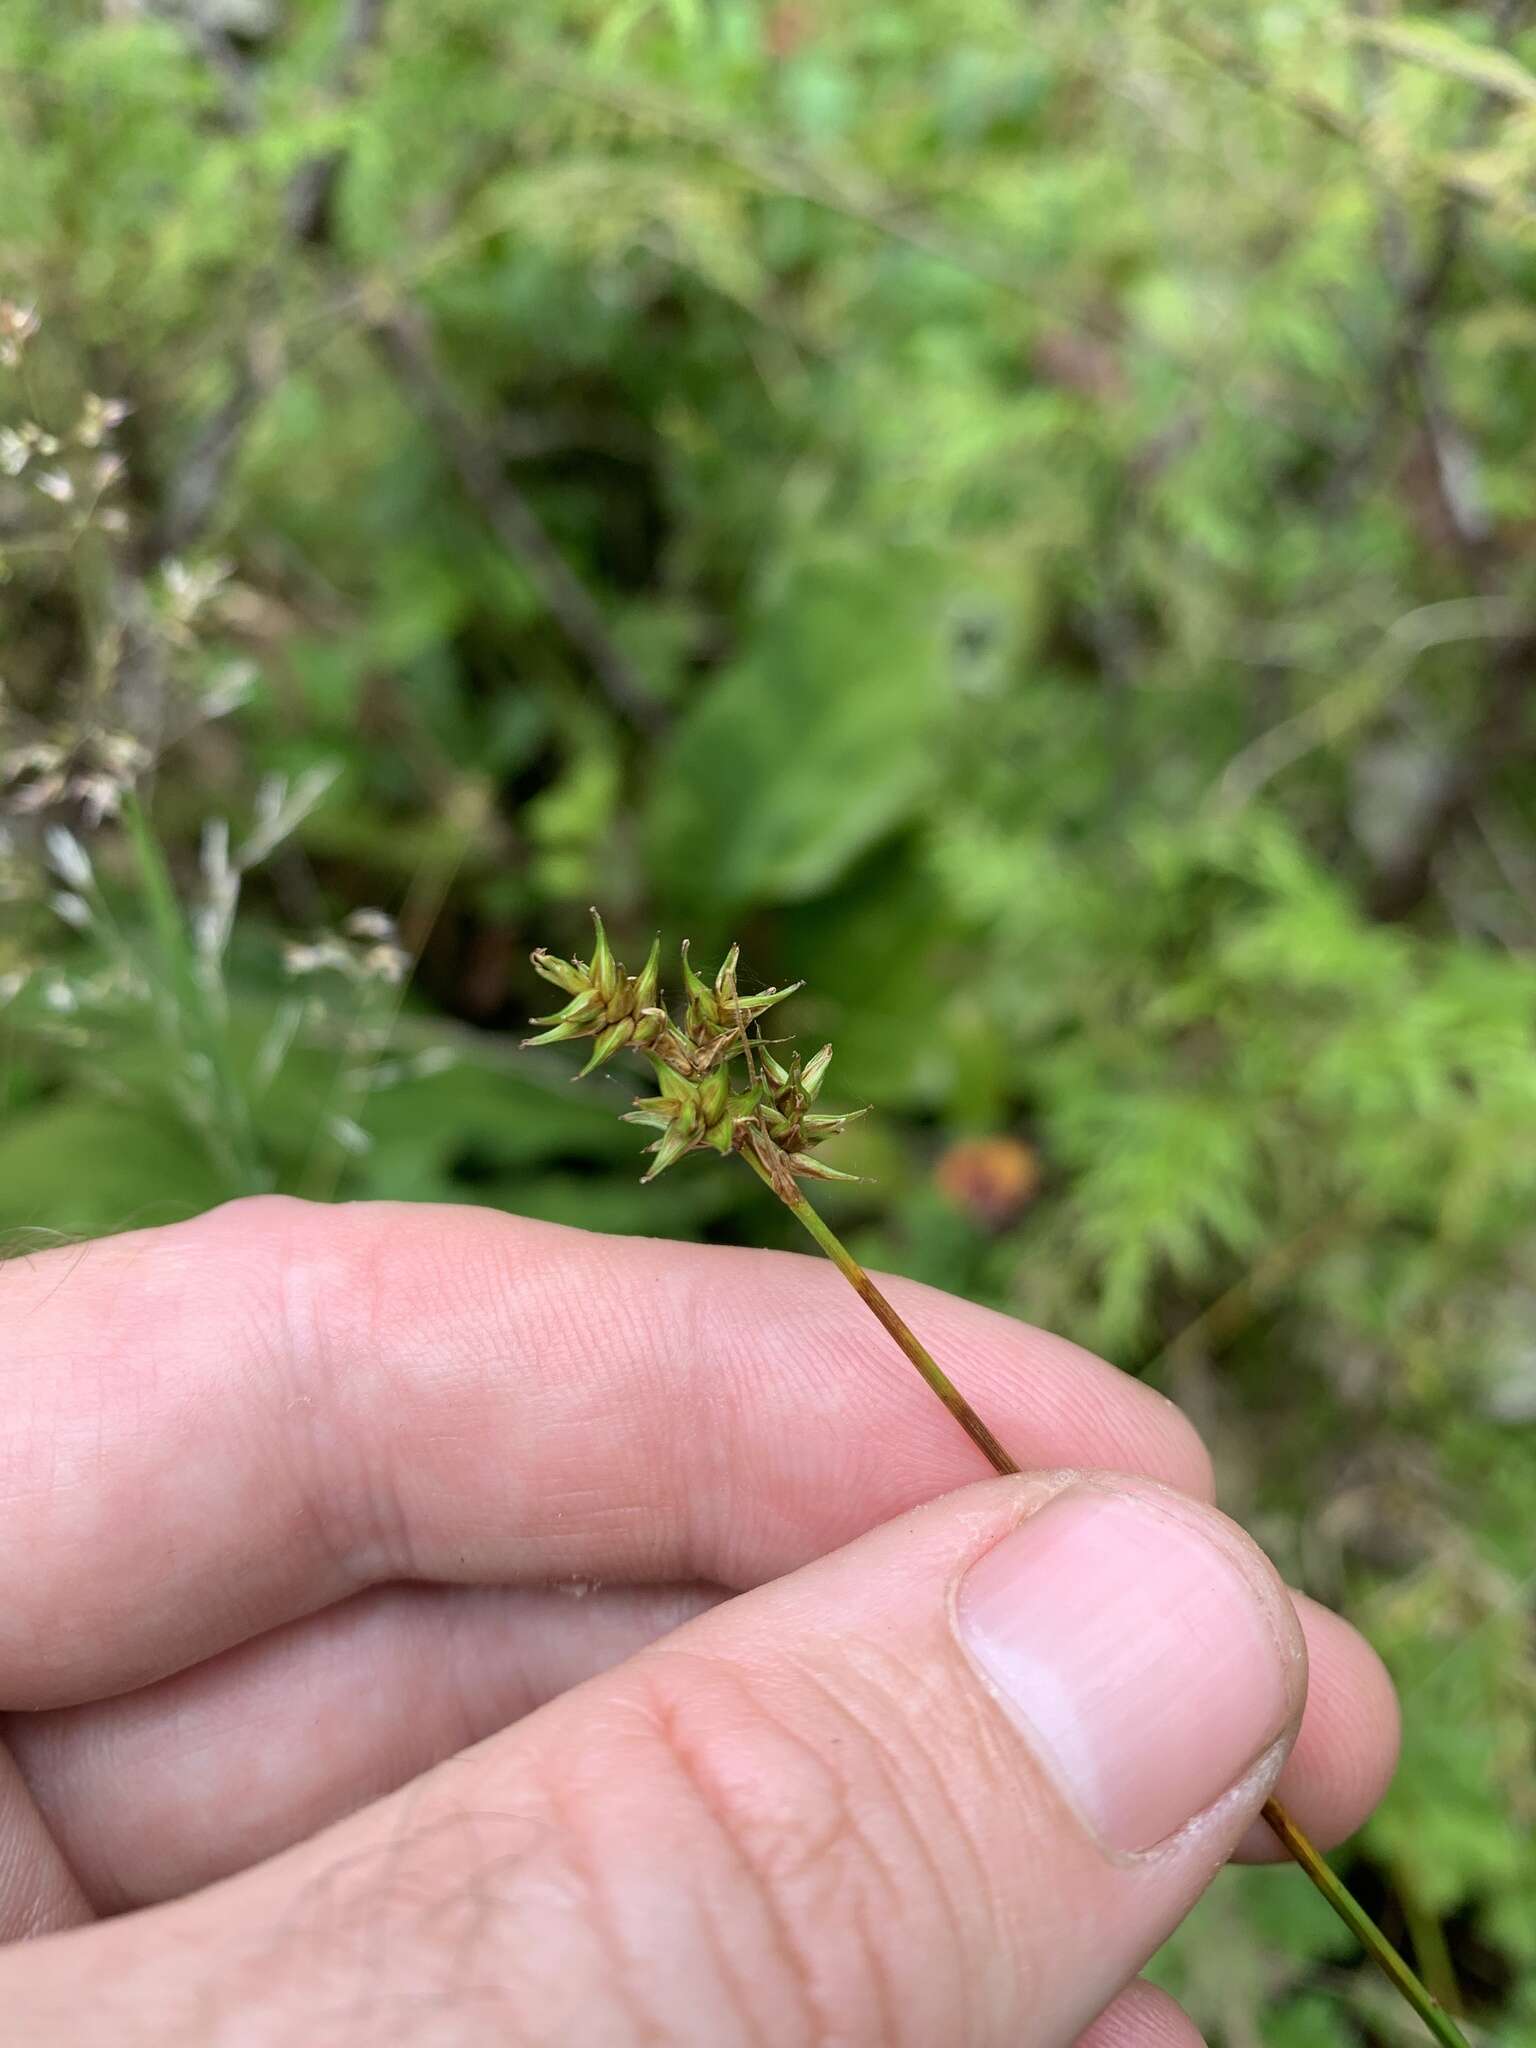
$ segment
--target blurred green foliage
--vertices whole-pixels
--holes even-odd
[[[234,1154],[168,1081],[164,1008],[91,983],[100,943],[49,913],[26,802],[7,826],[0,1225],[85,1233],[194,1210],[245,1184],[490,1203],[605,1228],[787,1242],[751,1178],[694,1161],[642,1192],[620,1081],[569,1092],[562,1062],[516,1052],[532,942],[577,946],[593,899],[637,955],[656,926],[709,952],[736,936],[762,981],[807,978],[788,1026],[838,1045],[835,1087],[875,1108],[837,1157],[871,1178],[827,1203],[862,1256],[1003,1305],[1100,1348],[1184,1400],[1215,1445],[1228,1499],[1300,1583],[1358,1618],[1402,1681],[1408,1740],[1397,1789],[1345,1861],[1429,1977],[1504,2044],[1536,2043],[1536,1671],[1529,1586],[1536,1487],[1536,745],[1527,688],[1536,646],[1536,34],[1520,4],[1377,4],[779,0],[439,0],[431,7],[10,0],[0,17],[0,295],[42,310],[23,380],[0,371],[0,424],[70,418],[87,388],[131,403],[116,534],[0,470],[1,654],[10,747],[75,751],[104,723],[152,747],[154,827],[187,904],[208,884],[207,818],[251,819],[263,778],[334,768],[332,789],[246,887],[208,1031],[250,1128]],[[1413,2039],[1299,1877],[1256,1872],[1221,1885],[1159,1966],[1216,2043],[1322,2044]],[[421,960],[386,1054],[345,978],[291,1017],[278,946],[377,903]],[[86,836],[106,902],[151,947],[146,869],[111,823]],[[176,736],[166,697],[240,659],[258,676],[244,709]],[[189,642],[167,610],[167,566],[221,555],[234,566]]]

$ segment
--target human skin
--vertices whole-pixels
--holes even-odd
[[[257,1199],[185,1223],[12,1260],[0,1278],[0,2010],[6,2040],[67,2044],[575,2044],[877,2048],[1178,2048],[1199,2038],[1184,2014],[1135,1975],[1229,1856],[1274,1854],[1256,1813],[1273,1787],[1323,1845],[1352,1831],[1382,1792],[1396,1755],[1396,1706],[1376,1657],[1346,1624],[1284,1588],[1247,1538],[1213,1508],[1211,1463],[1189,1423],[1164,1399],[1061,1339],[908,1282],[889,1293],[1027,1471],[997,1480],[828,1266],[796,1256],[602,1237],[471,1209]]]

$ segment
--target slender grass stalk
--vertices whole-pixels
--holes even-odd
[[[438,854],[424,853],[413,874],[398,927],[412,948],[409,963],[393,987],[364,984],[360,991],[356,1026],[375,1025],[381,1045],[395,1042],[410,982],[472,842],[473,826],[480,822],[477,810],[472,820],[467,817]],[[326,1131],[336,1117],[351,1119],[359,1113],[370,1086],[371,1062],[348,1051],[345,1032],[331,1089],[300,1179],[301,1191],[313,1200],[334,1201],[346,1165],[341,1147],[325,1148]]]
[[[962,1428],[1000,1474],[1015,1475],[1022,1469],[928,1352],[898,1312],[799,1189],[780,1185],[749,1149],[741,1155],[784,1204],[834,1264]],[[1419,2016],[1442,2048],[1468,2048],[1467,2040],[1451,2017],[1396,1950],[1278,1800],[1265,1801],[1261,1817],[1371,1958]]]
[[[1395,1949],[1280,1803],[1270,1798],[1263,1810],[1263,1818],[1345,1925],[1349,1927],[1375,1963],[1421,2017],[1436,2039],[1450,2048],[1468,2048],[1464,2036],[1444,2008]]]

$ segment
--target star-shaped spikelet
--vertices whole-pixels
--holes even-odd
[[[591,961],[565,960],[539,948],[531,957],[536,973],[571,997],[562,1009],[531,1021],[546,1028],[523,1043],[532,1046],[590,1037],[596,1040],[589,1060],[576,1078],[581,1078],[628,1045],[642,1050],[654,1043],[669,1024],[664,1011],[657,1007],[660,946],[658,937],[639,975],[630,977],[615,960],[599,913],[594,908],[595,943]]]
[[[798,1177],[853,1179],[811,1157],[813,1148],[841,1132],[851,1115],[828,1115],[813,1108],[832,1053],[827,1046],[805,1063],[794,1053],[786,1066],[770,1054],[757,1036],[760,1017],[801,985],[742,993],[738,982],[739,948],[732,945],[711,981],[697,974],[683,946],[682,969],[685,999],[679,1016],[669,1012],[659,987],[659,941],[638,976],[629,976],[613,955],[601,918],[594,909],[595,943],[590,961],[564,960],[541,949],[532,955],[535,970],[570,998],[558,1012],[533,1020],[546,1028],[525,1044],[540,1045],[587,1037],[595,1041],[583,1075],[626,1047],[646,1055],[656,1075],[658,1093],[637,1099],[626,1119],[657,1131],[647,1182],[695,1150],[744,1151],[786,1187]]]

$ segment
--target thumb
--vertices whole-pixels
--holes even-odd
[[[206,2040],[214,2006],[241,2014],[241,2043],[285,2041],[326,2012],[325,2043],[360,2048],[385,2012],[432,2013],[423,2041],[733,2047],[741,2043],[1066,2048],[1119,1993],[1236,1846],[1278,1772],[1303,1706],[1305,1653],[1290,1601],[1263,1556],[1217,1511],[1130,1477],[1068,1473],[988,1482],[937,1502],[780,1581],[731,1601],[305,1846],[181,1904],[38,1944],[0,1972],[7,2003],[29,2015],[34,2041],[79,2040],[81,1974],[113,1982],[115,2014],[137,2007],[146,2041]]]
[[[638,1846],[641,1857],[617,1878],[630,1952],[647,1958],[665,2040],[756,2040],[765,2014],[774,2040],[860,2044],[1071,2044],[1183,1918],[1255,1818],[1286,1757],[1304,1705],[1307,1654],[1292,1604],[1273,1568],[1245,1535],[1217,1511],[1135,1478],[1066,1473],[982,1484],[915,1513],[803,1571],[698,1620],[593,1690],[642,1700],[650,1731],[630,1769],[615,1760],[624,1811],[609,1809],[609,1839]],[[734,1959],[713,2026],[695,2003],[709,1933]],[[661,1774],[644,1768],[646,1744],[660,1736],[667,1762]],[[688,1937],[663,1939],[663,1917]]]

